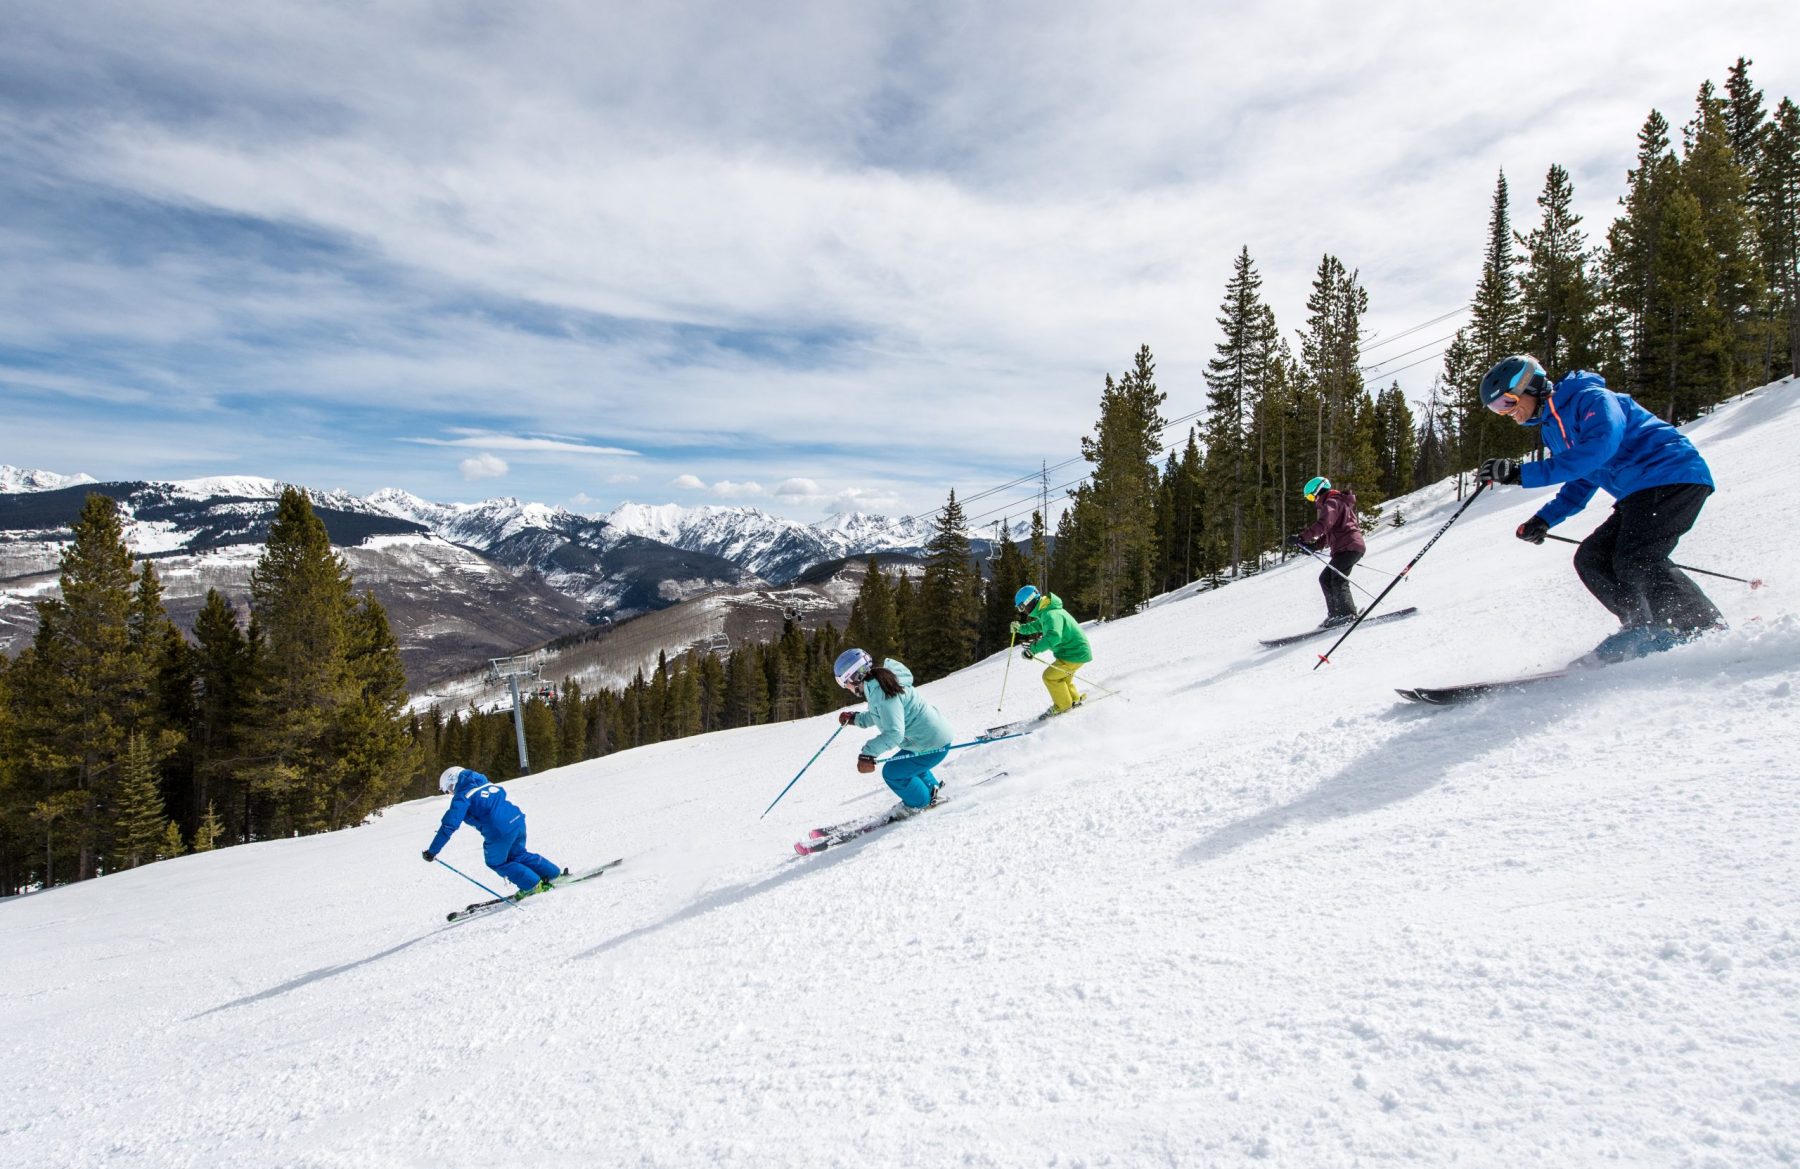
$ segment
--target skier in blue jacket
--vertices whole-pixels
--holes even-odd
[[[878,728],[878,733],[862,747],[857,766],[861,774],[873,773],[879,754],[898,747],[901,751],[883,765],[883,779],[908,811],[917,811],[935,803],[942,784],[931,770],[945,759],[954,736],[940,712],[913,689],[911,672],[900,662],[889,657],[878,667],[867,652],[855,647],[840,654],[833,667],[838,684],[867,702],[867,709],[860,712],[847,709],[839,712],[840,725]]]
[[[1681,537],[1692,527],[1714,484],[1707,464],[1686,436],[1626,396],[1608,390],[1599,374],[1575,370],[1551,385],[1540,362],[1524,354],[1501,360],[1485,375],[1479,390],[1488,409],[1539,430],[1551,458],[1531,463],[1498,457],[1482,463],[1478,481],[1535,488],[1562,484],[1555,497],[1515,531],[1518,538],[1542,545],[1549,528],[1583,509],[1599,488],[1616,498],[1613,514],[1580,544],[1573,561],[1584,586],[1621,620],[1621,629],[1600,643],[1593,655],[1601,661],[1616,661],[1671,647],[1721,623],[1721,614],[1699,587],[1668,559]]]
[[[526,847],[526,819],[522,810],[508,800],[503,788],[474,770],[451,766],[440,775],[440,791],[452,794],[451,802],[430,845],[421,854],[427,862],[435,861],[453,833],[465,822],[474,826],[483,838],[484,859],[489,868],[519,888],[514,899],[550,889],[552,881],[566,871]]]

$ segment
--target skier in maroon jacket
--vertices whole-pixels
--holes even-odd
[[[1329,479],[1316,475],[1305,484],[1304,497],[1315,504],[1317,517],[1314,523],[1292,538],[1294,543],[1314,552],[1323,544],[1331,553],[1329,565],[1319,576],[1328,612],[1321,629],[1354,621],[1357,611],[1350,587],[1348,574],[1365,553],[1366,547],[1357,518],[1355,497],[1352,492],[1333,488]]]

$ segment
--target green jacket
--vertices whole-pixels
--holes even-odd
[[[1028,642],[1032,652],[1051,652],[1056,659],[1072,663],[1087,663],[1092,661],[1092,653],[1087,639],[1075,619],[1069,615],[1056,595],[1045,593],[1040,595],[1033,619],[1018,624],[1018,636]]]

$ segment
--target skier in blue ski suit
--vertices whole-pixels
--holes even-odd
[[[1540,363],[1526,354],[1501,360],[1484,378],[1479,393],[1489,409],[1538,430],[1552,457],[1532,463],[1500,458],[1486,460],[1477,474],[1478,481],[1537,488],[1561,484],[1559,492],[1514,533],[1523,540],[1542,545],[1549,528],[1581,511],[1601,488],[1616,498],[1614,513],[1579,545],[1574,564],[1584,586],[1620,620],[1622,628],[1594,651],[1600,660],[1616,660],[1667,647],[1721,624],[1721,614],[1696,583],[1668,560],[1681,536],[1690,529],[1715,486],[1707,464],[1687,437],[1626,395],[1610,391],[1598,373],[1573,371],[1551,384]]]
[[[465,822],[474,826],[483,838],[484,860],[488,867],[520,889],[521,894],[550,887],[549,882],[564,873],[560,867],[526,848],[526,819],[523,811],[507,799],[503,788],[473,770],[451,766],[440,776],[440,790],[452,793],[452,800],[430,845],[421,853],[427,862],[435,861],[453,833]]]
[[[947,756],[953,735],[943,715],[914,689],[909,668],[889,657],[878,668],[864,651],[852,648],[841,654],[833,671],[841,686],[864,699],[868,708],[860,712],[845,710],[839,712],[840,725],[876,728],[879,733],[864,745],[858,759],[859,773],[874,772],[877,755],[897,747],[902,752],[882,765],[883,780],[908,809],[919,810],[931,805],[942,785],[932,772]]]

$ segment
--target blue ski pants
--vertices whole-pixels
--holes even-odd
[[[947,749],[934,752],[893,758],[883,765],[883,778],[887,785],[909,808],[922,808],[928,806],[932,795],[940,783],[930,770],[947,758]]]
[[[514,832],[486,839],[484,843],[484,859],[488,867],[520,889],[532,888],[542,880],[552,879],[561,873],[560,867],[527,849],[525,820],[521,817]]]

